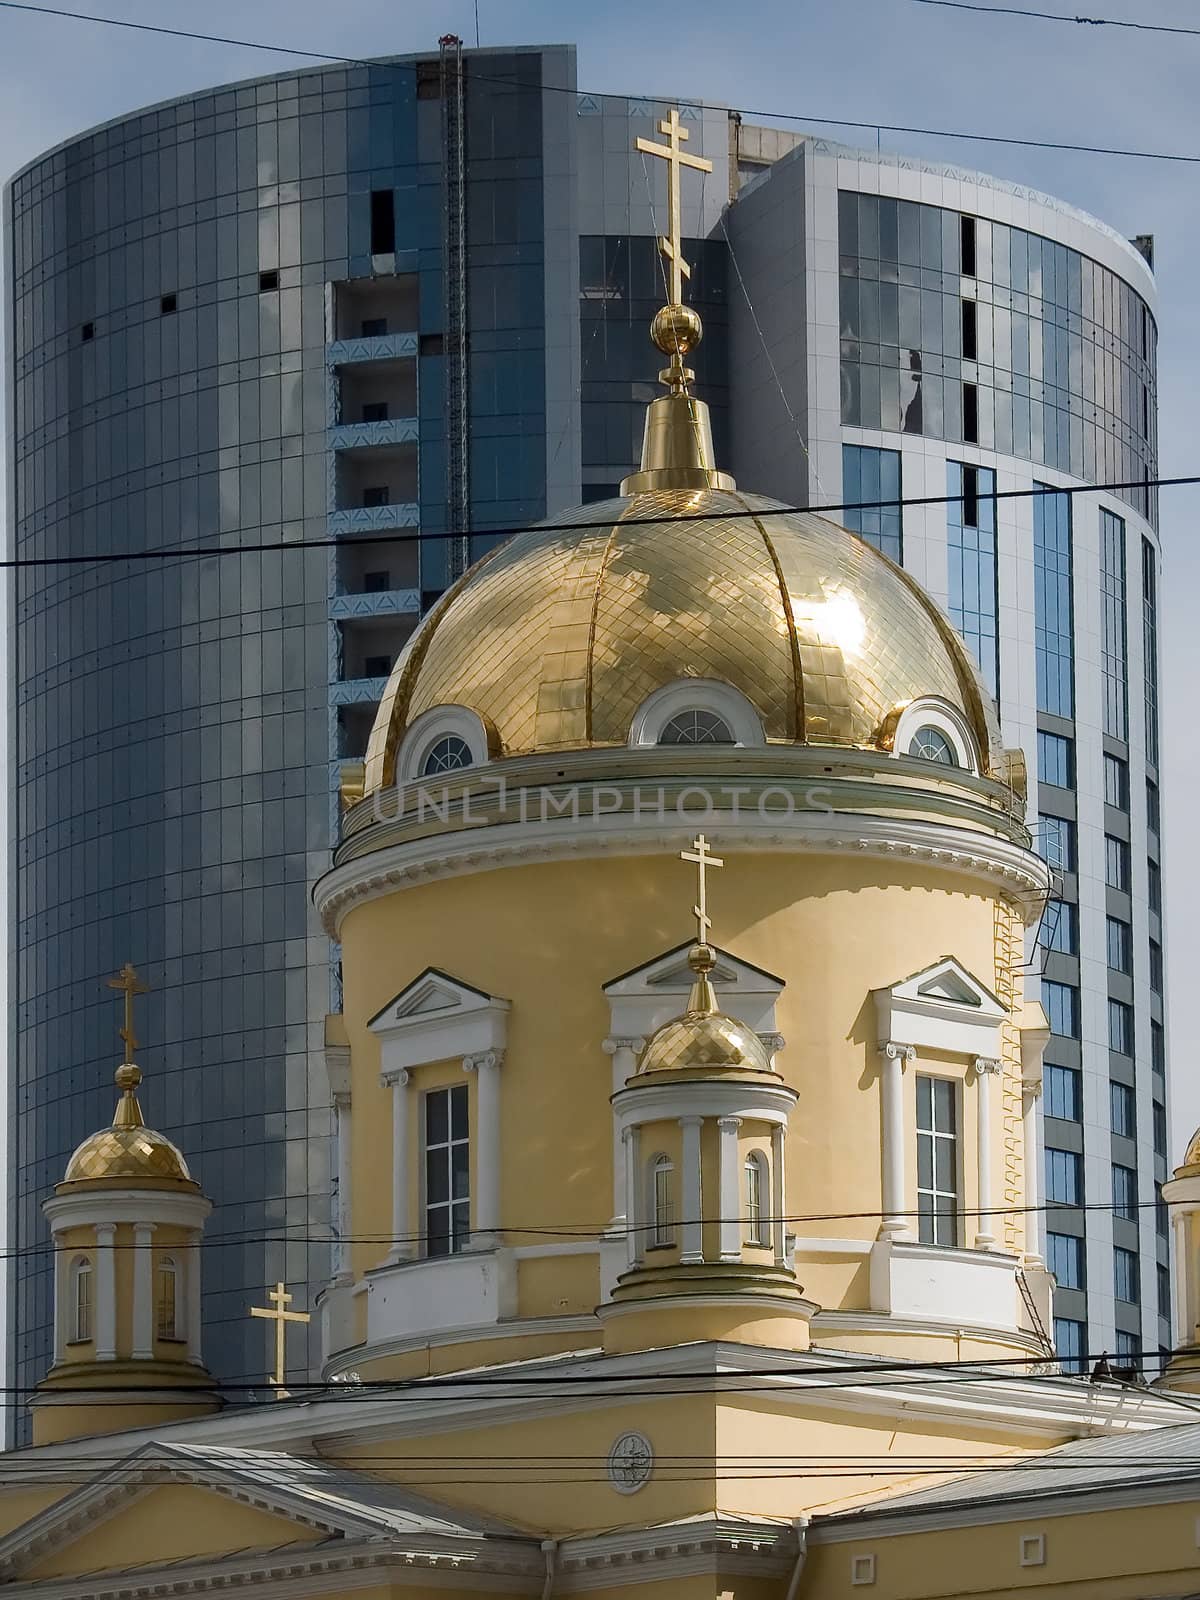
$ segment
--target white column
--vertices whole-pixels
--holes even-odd
[[[775,1264],[780,1267],[786,1264],[786,1221],[785,1172],[784,1163],[785,1129],[784,1124],[775,1124],[771,1130],[771,1169],[770,1222]]]
[[[741,1119],[736,1117],[722,1117],[717,1119],[719,1134],[719,1224],[720,1257],[721,1261],[740,1261],[742,1256],[738,1136]]]
[[[475,1191],[473,1209],[474,1224],[471,1233],[471,1248],[487,1250],[494,1249],[500,1243],[500,1172],[501,1168],[499,1079],[502,1054],[498,1049],[463,1057],[463,1071],[475,1074],[477,1083],[474,1149]]]
[[[202,1235],[200,1229],[195,1229],[188,1234],[184,1255],[186,1263],[183,1291],[187,1341],[186,1352],[187,1360],[194,1365],[202,1365],[202,1323],[201,1302],[202,1288],[201,1265],[202,1249],[201,1245]]]
[[[887,1042],[880,1046],[882,1090],[882,1219],[879,1237],[897,1239],[910,1237],[912,1231],[906,1214],[907,1174],[903,1086],[903,1067],[915,1058],[916,1052],[913,1046]]]
[[[623,1133],[625,1180],[625,1201],[626,1231],[628,1250],[627,1257],[630,1268],[636,1266],[642,1254],[644,1221],[641,1200],[643,1190],[639,1168],[639,1131],[637,1127],[626,1127]]]
[[[153,1359],[155,1326],[154,1317],[152,1240],[155,1230],[152,1224],[134,1224],[132,1327],[132,1354],[134,1359]]]
[[[701,1132],[703,1118],[695,1114],[679,1118],[681,1137],[680,1203],[681,1207],[681,1263],[697,1263],[704,1261],[703,1234],[703,1208],[701,1154]]]
[[[995,1246],[995,1218],[993,1211],[995,1204],[992,1171],[992,1078],[999,1074],[1001,1062],[993,1058],[976,1057],[974,1061],[976,1077],[977,1125],[977,1211],[974,1244],[975,1249],[990,1250]]]
[[[68,1318],[73,1319],[74,1309],[70,1303],[69,1282],[70,1263],[74,1253],[63,1248],[58,1236],[53,1235],[54,1343],[54,1359],[56,1364],[64,1359],[68,1336]]]
[[[1044,1264],[1043,1237],[1044,1218],[1041,1209],[1042,1177],[1042,1155],[1038,1113],[1039,1087],[1025,1086],[1022,1097],[1022,1123],[1024,1155],[1025,1255],[1027,1264],[1037,1268]]]
[[[416,1253],[409,1204],[409,1087],[411,1075],[407,1070],[399,1070],[389,1079],[392,1095],[392,1239],[387,1258],[390,1263],[411,1259]]]
[[[602,1048],[612,1059],[612,1092],[614,1096],[625,1088],[634,1071],[638,1057],[645,1046],[645,1038],[614,1036],[603,1040]],[[613,1124],[613,1214],[605,1232],[612,1233],[624,1233],[626,1196],[625,1173],[625,1142],[614,1117]]]
[[[96,1256],[96,1325],[95,1352],[97,1360],[112,1360],[116,1358],[116,1310],[114,1238],[116,1229],[115,1224],[107,1223],[96,1226],[97,1249]]]

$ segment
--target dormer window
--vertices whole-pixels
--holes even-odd
[[[473,765],[471,748],[464,739],[454,734],[447,734],[436,740],[426,753],[421,768],[422,776],[432,776],[460,770]]]
[[[710,744],[732,745],[736,743],[731,730],[723,718],[713,712],[698,708],[694,708],[676,714],[664,726],[657,741],[660,745],[669,744],[693,745]]]
[[[492,756],[487,730],[477,713],[463,706],[445,705],[435,707],[416,718],[405,734],[396,761],[396,782],[403,783],[443,776],[486,764]]]
[[[955,749],[950,740],[942,730],[932,725],[926,724],[919,728],[910,741],[908,753],[918,758],[953,767],[958,765]]]
[[[891,745],[893,756],[930,762],[938,766],[979,773],[980,764],[975,736],[967,720],[959,709],[939,697],[925,697],[913,701],[905,707],[896,720]]]

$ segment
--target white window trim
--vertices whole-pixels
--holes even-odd
[[[163,1255],[155,1262],[154,1281],[154,1334],[156,1338],[179,1340],[182,1323],[180,1285],[180,1265],[174,1255]],[[162,1278],[169,1274],[171,1284],[171,1331],[165,1334],[160,1325],[160,1307],[158,1293]]]
[[[440,706],[431,709],[418,717],[406,731],[397,755],[395,780],[399,783],[417,782],[421,779],[424,762],[433,746],[442,738],[450,735],[462,738],[471,752],[473,766],[482,766],[490,760],[487,732],[482,721],[475,712],[460,706]],[[450,774],[437,774],[444,778]]]
[[[771,1178],[770,1159],[765,1151],[755,1148],[746,1152],[742,1164],[742,1179],[745,1186],[748,1169],[753,1165],[758,1174],[758,1217],[752,1228],[750,1215],[748,1187],[744,1188],[743,1196],[744,1226],[744,1244],[754,1248],[770,1248],[772,1243]]]
[[[676,1173],[676,1163],[662,1151],[652,1156],[647,1165],[648,1213],[650,1221],[650,1247],[668,1248],[677,1244],[677,1226],[674,1180]],[[667,1174],[666,1190],[667,1214],[665,1219],[661,1216],[658,1201],[658,1177],[661,1171]]]
[[[69,1343],[85,1342],[95,1338],[95,1277],[90,1257],[81,1254],[72,1260],[69,1272],[69,1286],[68,1303],[70,1328]],[[88,1286],[86,1301],[87,1309],[87,1328],[81,1331],[80,1306],[80,1286],[85,1279]]]
[[[731,686],[715,680],[697,678],[676,681],[653,692],[636,711],[631,724],[629,742],[631,746],[657,745],[665,728],[672,718],[685,711],[704,710],[719,716],[729,727],[735,747],[762,746],[765,740],[759,715],[745,696]]]
[[[934,1187],[928,1190],[921,1190],[919,1176],[919,1153],[923,1136],[931,1138],[935,1155],[938,1141],[953,1143],[953,1161],[954,1239],[950,1242],[938,1240],[920,1240],[925,1245],[933,1244],[942,1249],[963,1249],[963,1097],[961,1079],[925,1070],[917,1072],[913,1078],[915,1143],[914,1154],[915,1193],[917,1202],[914,1233],[919,1240],[921,1194],[928,1193],[934,1200],[933,1220],[936,1232],[938,1212],[937,1202],[950,1193],[936,1188],[936,1159],[931,1164]],[[953,1132],[923,1129],[920,1124],[919,1095],[918,1084],[925,1079],[931,1084],[930,1098],[931,1110],[936,1107],[936,1095],[932,1086],[942,1082],[950,1084],[953,1113]]]
[[[913,738],[922,727],[930,726],[944,734],[954,751],[959,769],[978,776],[980,765],[975,738],[966,718],[946,700],[930,697],[916,700],[906,707],[898,720],[893,740],[892,752],[894,757],[914,760],[921,759],[910,755],[909,747]]]

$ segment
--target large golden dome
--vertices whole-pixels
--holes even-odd
[[[482,720],[494,756],[626,745],[635,713],[653,691],[687,678],[714,680],[737,689],[755,707],[768,742],[888,749],[899,711],[915,698],[940,697],[964,716],[976,736],[985,770],[999,770],[1000,743],[994,708],[967,648],[948,619],[912,578],[863,540],[822,515],[785,510],[769,499],[719,487],[660,488],[577,509],[517,535],[478,561],[429,613],[395,665],[372,732],[363,775],[367,793],[395,782],[397,749],[415,718],[438,707],[466,707]]]

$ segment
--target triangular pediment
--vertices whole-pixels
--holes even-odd
[[[694,978],[686,960],[692,940],[666,951],[609,981],[602,987],[610,1008],[610,1038],[633,1040],[635,1050],[642,1040],[668,1019],[680,1013]],[[782,978],[719,947],[714,947],[716,963],[711,977],[721,1009],[756,1030],[773,1051],[783,1043],[776,1032],[775,1006],[786,984]]]
[[[997,997],[959,962],[953,957],[946,957],[892,986],[890,992],[894,999],[912,1002],[925,1002],[937,1006],[970,1007],[978,1016],[1000,1018],[1006,1014]]]
[[[420,1022],[507,1004],[477,988],[436,968],[428,968],[395,996],[370,1019],[368,1027],[377,1032],[409,1022]]]
[[[663,992],[667,990],[687,991],[694,980],[686,958],[693,941],[688,941],[611,980],[603,986],[604,993],[610,997]],[[711,980],[721,988],[744,992],[780,994],[785,986],[783,979],[735,956],[720,947],[714,947],[716,961]]]
[[[113,1572],[253,1557],[254,1553],[295,1550],[295,1559],[303,1561],[305,1548],[330,1541],[443,1536],[459,1540],[490,1531],[368,1476],[277,1452],[154,1443],[103,1470],[0,1540],[0,1583],[64,1580]]]
[[[880,1043],[911,1045],[970,1058],[998,1057],[1000,1051],[999,1028],[1008,1013],[994,993],[953,956],[947,956],[886,988],[874,991]]]

